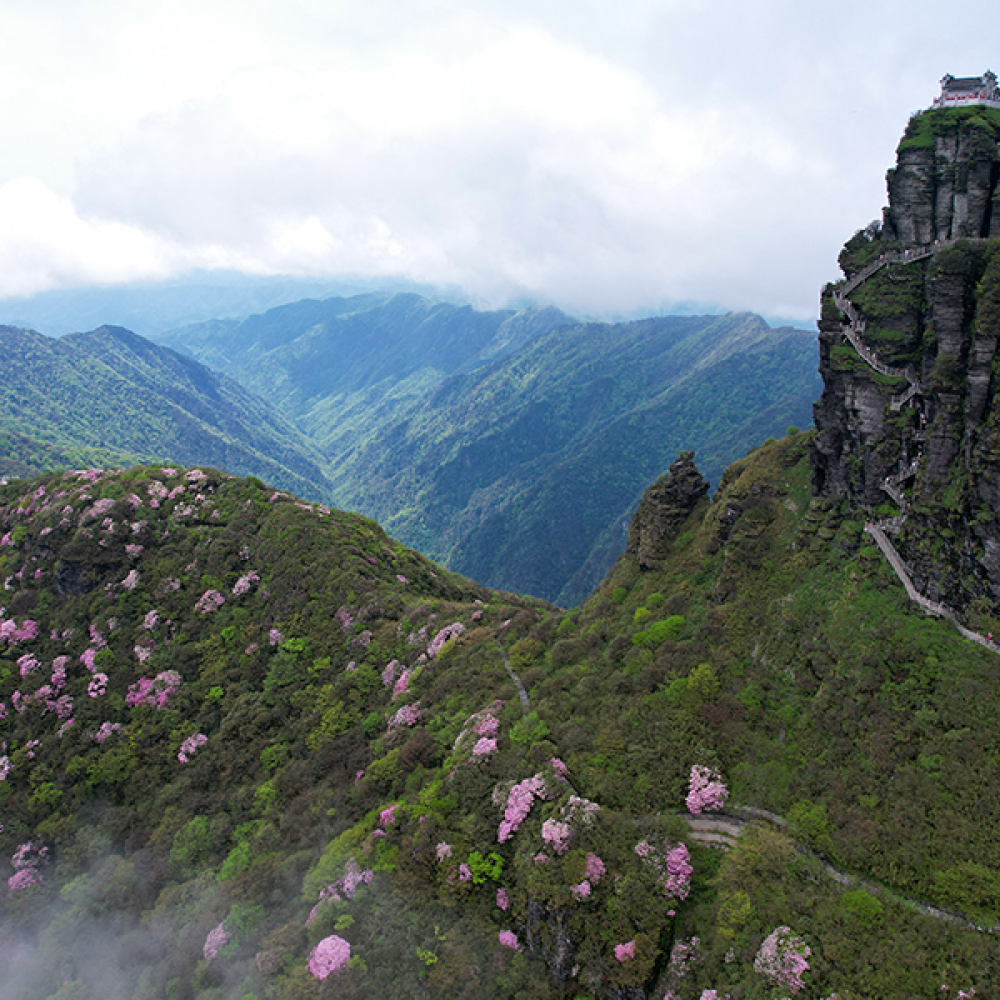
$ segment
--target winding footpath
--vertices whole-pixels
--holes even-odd
[[[1000,934],[1000,924],[988,927],[977,924],[959,913],[943,909],[926,902],[901,895],[880,884],[837,868],[821,854],[802,844],[793,840],[792,844],[796,852],[814,861],[827,876],[846,887],[863,889],[870,894],[936,919],[982,933],[994,935]],[[702,845],[724,850],[731,849],[753,821],[764,822],[787,832],[787,822],[781,817],[765,810],[751,807],[737,807],[733,810],[698,815],[682,814],[691,831],[691,839]]]
[[[837,308],[848,318],[842,326],[842,333],[861,358],[871,369],[888,378],[904,379],[909,383],[905,392],[891,396],[890,409],[896,412],[924,391],[913,366],[903,368],[886,365],[865,342],[866,323],[857,308],[848,296],[882,268],[895,263],[907,264],[928,258],[941,249],[958,241],[952,239],[898,251],[887,251],[877,260],[864,267],[832,293]],[[899,531],[906,519],[908,503],[902,489],[902,484],[919,473],[922,458],[920,453],[907,467],[883,480],[881,487],[900,508],[900,514],[894,517],[867,521],[864,529],[873,539],[902,583],[909,598],[928,614],[950,620],[963,637],[999,654],[1000,648],[990,639],[963,626],[958,620],[957,613],[946,605],[929,600],[916,589],[908,569],[886,533]]]

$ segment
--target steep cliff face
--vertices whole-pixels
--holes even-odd
[[[906,513],[895,542],[919,589],[932,600],[943,601],[990,632],[1000,630],[1000,417],[994,360],[1000,324],[1000,211],[996,211],[1000,114],[980,107],[928,113],[912,119],[899,148],[897,166],[888,173],[889,202],[883,227],[873,224],[849,240],[839,258],[847,281],[824,289],[819,327],[823,395],[815,408],[814,485],[818,492],[885,515]]]

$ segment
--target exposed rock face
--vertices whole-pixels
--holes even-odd
[[[656,569],[681,526],[698,502],[709,491],[709,484],[695,468],[693,451],[684,451],[665,473],[645,493],[631,523],[626,552],[635,556],[641,569],[646,570]]]
[[[890,203],[883,232],[875,225],[849,240],[839,260],[848,278],[884,253],[902,247],[961,239],[921,260],[884,265],[848,295],[864,321],[863,341],[883,365],[915,371],[920,390],[894,410],[890,399],[908,389],[907,379],[881,376],[852,347],[842,331],[845,318],[834,304],[831,287],[824,289],[820,322],[820,369],[825,388],[813,411],[818,432],[813,451],[814,486],[821,495],[844,498],[857,507],[899,511],[884,483],[918,463],[916,475],[893,484],[907,493],[908,516],[895,543],[923,595],[977,618],[986,630],[998,631],[1000,601],[1000,396],[993,366],[1000,326],[1000,212],[993,212],[997,190],[1000,113],[972,107],[962,111],[927,112],[911,122],[888,180]]]

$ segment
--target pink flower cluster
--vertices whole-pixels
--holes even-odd
[[[689,791],[686,798],[687,811],[695,815],[705,812],[717,811],[723,807],[728,797],[728,791],[719,774],[704,766],[695,764],[691,769],[689,780]]]
[[[153,679],[143,678],[129,687],[126,697],[126,704],[132,707],[144,705],[160,709],[167,708],[170,697],[176,692],[183,682],[180,674],[173,670],[167,670],[159,674]]]
[[[273,647],[281,644],[284,639],[283,633],[277,629],[273,628],[269,630],[268,636],[269,640],[269,645]]]
[[[407,705],[400,708],[388,722],[388,730],[392,730],[400,726],[413,726],[420,720],[422,713],[419,707],[419,701],[411,705]]]
[[[384,687],[388,688],[393,685],[399,669],[400,665],[398,660],[393,659],[386,665],[381,674],[381,679]]]
[[[8,879],[8,887],[11,892],[20,891],[36,884],[41,884],[43,880],[38,868],[47,863],[48,851],[45,847],[38,848],[29,841],[20,846],[10,860],[15,873]]]
[[[142,626],[145,630],[152,631],[158,623],[158,613],[156,609],[149,610],[144,617]]]
[[[353,619],[349,611],[346,607],[340,607],[335,614],[335,618],[344,632],[349,632],[353,626]]]
[[[113,723],[106,721],[99,728],[96,733],[92,734],[92,739],[98,743],[102,743],[115,734],[123,731],[122,725],[118,723]]]
[[[351,948],[349,943],[344,939],[336,935],[332,935],[321,940],[314,948],[307,963],[308,970],[317,979],[324,980],[330,975],[341,971],[347,966],[351,955]]]
[[[620,962],[624,962],[635,957],[635,939],[627,943],[615,945],[614,951],[616,959]]]
[[[139,580],[139,575],[137,571],[133,569],[127,575],[121,582],[121,585],[124,589],[132,591],[137,587]]]
[[[522,947],[515,933],[505,929],[498,934],[499,943],[503,946],[519,952],[522,951]]]
[[[253,585],[261,581],[259,576],[255,571],[252,571],[240,577],[236,582],[232,590],[233,595],[238,597],[242,596],[250,591]]]
[[[37,638],[38,632],[37,622],[26,618],[18,628],[15,619],[10,620],[0,620],[0,642],[5,642],[12,644],[29,641]]]
[[[760,975],[770,980],[772,984],[795,993],[799,992],[804,986],[803,975],[810,967],[807,959],[812,951],[802,938],[794,935],[788,926],[780,926],[773,930],[760,946],[754,962],[754,969]]]
[[[497,744],[496,739],[485,737],[481,737],[472,748],[472,755],[476,757],[489,757],[496,750]]]
[[[225,599],[217,589],[210,589],[205,591],[194,607],[194,610],[202,614],[206,614],[211,613],[217,610],[225,603]]]
[[[465,626],[460,622],[456,622],[441,629],[427,647],[426,654],[429,659],[435,658],[441,651],[448,640],[456,638],[465,632]]]
[[[698,961],[700,957],[698,951],[700,944],[700,937],[694,936],[688,939],[678,939],[672,947],[668,965],[669,975],[675,980],[684,979]]]
[[[394,686],[393,690],[392,699],[394,700],[404,694],[408,693],[410,681],[413,671],[409,668],[402,671]]]
[[[572,834],[572,829],[568,823],[550,819],[544,822],[542,826],[542,837],[546,844],[554,850],[556,854],[560,856],[568,850]]]
[[[514,785],[509,792],[504,818],[498,829],[498,842],[503,843],[513,836],[530,813],[535,797],[545,798],[546,794],[546,787],[544,779],[541,775],[537,774],[531,778],[526,779]]]
[[[221,949],[227,944],[230,939],[230,935],[224,928],[224,921],[217,925],[207,936],[203,948],[203,957],[210,961],[215,959]]]
[[[395,815],[398,804],[395,804],[381,811],[380,816],[380,825],[384,828],[395,825],[396,820]]]
[[[497,889],[496,902],[497,907],[506,912],[510,906],[510,899],[508,893],[504,888]]]
[[[317,903],[313,908],[306,922],[307,928],[315,918],[321,903],[326,899],[338,902],[345,898],[351,900],[360,886],[370,884],[373,878],[374,873],[372,869],[362,869],[355,859],[351,858],[346,864],[344,875],[338,880],[321,891]]]
[[[582,901],[591,895],[593,885],[597,884],[606,872],[606,866],[602,859],[593,853],[589,853],[586,858],[585,869],[585,879],[577,885],[570,887],[577,899]]]
[[[208,737],[199,732],[192,735],[185,739],[180,746],[177,758],[180,762],[186,764],[195,754],[200,747],[208,743]]]
[[[95,673],[88,685],[87,693],[91,699],[103,696],[106,692],[108,678],[105,673]]]
[[[668,844],[662,849],[655,848],[645,840],[634,846],[635,853],[658,873],[657,883],[668,897],[674,896],[682,900],[686,898],[690,890],[690,882],[693,871],[688,850],[683,843],[673,848]]]

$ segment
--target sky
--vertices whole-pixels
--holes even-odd
[[[1000,71],[1000,28],[993,3],[966,0],[959,13],[926,0],[715,0],[168,0],[47,0],[42,5],[0,0],[0,299],[43,291],[176,278],[194,270],[411,281],[453,289],[482,307],[536,301],[579,315],[612,318],[683,309],[744,310],[801,321],[815,318],[822,283],[837,278],[836,255],[844,241],[882,213],[887,169],[910,113],[931,104],[942,76]]]

